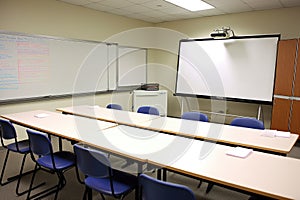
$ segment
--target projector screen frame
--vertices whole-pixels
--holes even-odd
[[[274,100],[274,93],[276,74],[277,63],[278,51],[278,47],[281,36],[281,34],[277,33],[275,34],[268,34],[254,35],[234,36],[226,38],[205,38],[185,39],[181,39],[179,42],[179,46],[177,60],[177,70],[176,74],[175,91],[174,96],[189,97],[208,99],[214,100],[229,101],[237,102],[250,103],[265,105],[272,105]],[[177,92],[178,86],[179,67],[180,61],[181,44],[184,42],[206,41],[215,40],[224,40],[235,39],[239,40],[246,39],[252,39],[252,38],[256,39],[261,38],[278,38],[276,46],[277,46],[276,51],[276,56],[274,70],[273,86],[272,93],[272,99],[271,101],[259,100],[250,99],[238,98],[222,96],[213,96],[197,94],[193,94],[183,93]]]

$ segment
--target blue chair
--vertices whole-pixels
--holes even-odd
[[[191,189],[185,186],[168,182],[160,181],[142,173],[139,177],[139,185],[141,198],[139,199],[148,200],[170,200],[168,199],[175,200],[195,200],[195,198],[194,194]]]
[[[257,119],[253,118],[237,118],[233,119],[230,125],[235,126],[250,128],[263,130],[264,128],[265,130],[264,124],[263,122]]]
[[[20,183],[22,176],[26,175],[32,172],[33,171],[28,171],[24,173],[23,174],[23,170],[25,163],[27,155],[30,153],[29,145],[29,141],[28,140],[24,140],[18,141],[16,131],[13,125],[10,121],[4,119],[0,119],[0,133],[1,143],[3,147],[7,149],[6,154],[2,168],[0,179],[0,183],[2,187],[3,186],[15,180],[18,180],[16,188],[16,194],[19,196],[24,194],[28,192],[28,190],[21,192],[19,190]],[[21,167],[18,175],[17,176],[9,177],[6,182],[3,182],[3,180],[7,163],[10,151],[11,152],[13,152],[18,153],[23,155],[23,157]],[[4,140],[14,140],[10,144],[6,145],[5,144]],[[36,186],[35,188],[42,185],[43,184]]]
[[[122,106],[118,104],[110,103],[112,104],[108,104],[106,107],[106,108],[118,110],[122,110]]]
[[[193,111],[191,112],[186,112],[182,114],[181,118],[184,119],[191,120],[200,121],[207,122],[209,121],[207,115],[204,114],[199,112]]]
[[[137,112],[139,113],[148,114],[155,115],[159,115],[159,110],[157,108],[150,106],[142,106],[138,108]]]
[[[77,165],[79,169],[86,177],[84,181],[86,187],[83,199],[86,199],[86,195],[88,194],[88,199],[92,199],[92,189],[100,193],[103,199],[105,195],[113,196],[115,198],[122,199],[129,193],[134,190],[137,186],[137,177],[133,175],[117,170],[111,168],[110,162],[108,158],[105,154],[98,150],[81,144],[74,144],[74,150],[77,160]]]
[[[40,199],[55,192],[55,199],[57,199],[58,193],[65,185],[66,181],[64,176],[64,172],[71,168],[75,166],[75,156],[72,152],[64,151],[53,152],[52,145],[47,135],[47,134],[27,129],[27,133],[29,138],[29,142],[31,153],[32,160],[36,163],[30,184],[29,191],[27,195],[27,199],[36,198]],[[56,173],[58,177],[58,184],[45,190],[31,196],[30,196],[35,177],[37,171],[37,167],[40,167],[48,171]]]

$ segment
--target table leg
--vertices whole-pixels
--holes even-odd
[[[59,137],[59,151],[62,151],[63,150],[62,143],[62,139],[63,138]]]
[[[161,180],[166,181],[167,181],[167,171],[164,167],[162,170],[163,170],[163,179]]]
[[[145,164],[141,162],[137,162],[137,174],[138,178],[139,176],[142,172],[143,164]],[[141,199],[139,197],[140,193],[140,189],[139,186],[137,186],[135,192],[135,199],[137,200]]]

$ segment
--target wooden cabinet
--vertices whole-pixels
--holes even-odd
[[[300,39],[292,39],[290,40],[282,40],[279,42],[278,51],[277,61],[276,76],[274,90],[274,96],[271,125],[271,129],[281,130],[299,134],[300,136],[300,49],[299,51],[300,43]]]
[[[292,90],[294,71],[294,67],[296,52],[297,46],[297,42],[296,38],[291,40],[283,40],[279,41],[277,58],[276,75],[275,83],[274,94],[279,95],[291,96],[292,94]]]
[[[289,120],[291,105],[292,101],[288,99],[275,98],[273,102],[272,116],[271,127],[272,129],[284,131],[289,131]]]
[[[290,130],[292,133],[296,133],[300,134],[300,100],[294,100],[292,106],[291,121],[290,126]]]
[[[294,84],[295,82],[294,89],[294,96],[296,97],[300,97],[300,49],[299,51],[300,45],[300,39],[298,42],[298,53],[297,62],[295,78]]]

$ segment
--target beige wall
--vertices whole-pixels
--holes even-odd
[[[0,29],[4,30],[28,33],[70,38],[85,39],[99,41],[103,41],[113,35],[129,29],[146,26],[150,26],[151,24],[143,21],[131,19],[90,9],[53,0],[0,0]]]
[[[282,39],[292,38],[296,38],[300,37],[300,23],[298,19],[300,18],[300,7],[295,7],[295,8],[273,9],[275,10],[258,11],[224,15],[191,19],[171,22],[168,22],[156,24],[156,26],[172,29],[186,34],[192,38],[196,38],[209,37],[210,34],[214,29],[223,27],[224,26],[229,26],[235,31],[236,35],[245,35],[262,34],[277,33],[281,33]]]
[[[54,0],[0,0],[0,30],[50,36],[98,41],[105,41],[113,35],[132,29],[142,27],[150,26],[153,24],[142,21],[96,11],[92,9],[86,8],[65,3]],[[30,103],[16,104],[0,105],[0,114],[33,109],[44,109],[55,110],[55,107],[60,106],[66,106],[71,105],[72,101],[71,97],[66,99],[59,99],[48,101],[42,101]],[[110,95],[97,95],[93,101],[101,105],[106,105],[113,97]],[[122,95],[130,95],[130,93],[122,93]],[[91,101],[89,97],[85,101]],[[127,108],[129,105],[123,105]],[[82,97],[80,101],[84,101]]]
[[[111,36],[130,29],[148,26],[152,26],[152,24],[143,21],[131,19],[119,16],[96,11],[91,9],[81,7],[53,0],[0,0],[0,30],[25,33],[41,35],[89,40],[100,41],[104,41]],[[0,105],[0,112],[1,114],[25,111],[28,110],[40,109],[54,111],[58,107],[62,107],[71,106],[75,100],[71,98],[64,98],[62,99],[57,99],[29,102],[14,104],[8,104]],[[81,97],[75,99],[77,103],[81,102],[83,104],[93,102],[98,105],[103,106],[112,101],[118,101],[126,109],[131,109],[131,92],[123,92],[121,93],[105,94],[94,96]],[[26,136],[24,130],[19,127],[18,128],[22,138]]]
[[[225,15],[199,18],[169,22],[167,22],[156,24],[157,27],[171,29],[177,31],[190,38],[208,38],[213,30],[224,26],[228,26],[232,28],[236,35],[270,34],[275,33],[281,33],[281,39],[300,38],[300,21],[296,19],[300,19],[300,7],[291,8],[268,10]],[[231,114],[255,117],[257,114],[258,106],[256,105],[241,103],[227,102],[225,111]],[[175,71],[177,67],[177,56],[172,52],[163,52],[159,50],[152,50],[152,63],[159,63]],[[199,110],[210,111],[213,109],[212,103],[218,108],[218,102],[210,102],[210,100],[202,100],[204,99],[198,101],[192,100],[188,108],[184,106],[184,110],[192,109]],[[180,116],[181,102],[180,98],[169,95],[168,108],[168,114],[174,116]],[[269,127],[271,115],[271,106],[263,106],[263,115],[266,127]],[[157,80],[157,74],[162,74],[161,69],[152,67],[149,80]],[[167,80],[172,84],[168,85],[170,90],[174,92],[174,85],[176,78],[176,74],[170,73]],[[227,123],[231,121],[233,117],[226,118]],[[174,41],[174,43],[178,43],[178,41]],[[215,116],[211,116],[211,118],[215,118]]]
[[[155,24],[155,27],[164,29],[166,33],[154,35],[152,34],[150,38],[141,31],[140,40],[146,40],[147,45],[151,41],[156,45],[144,46],[150,48],[148,57],[149,63],[148,78],[149,82],[159,82],[163,88],[169,90],[168,114],[172,116],[180,116],[181,111],[180,98],[173,96],[175,85],[178,40],[186,36],[195,38],[208,37],[212,30],[224,26],[229,26],[234,30],[237,35],[264,34],[265,33],[281,33],[283,38],[295,38],[300,37],[300,23],[298,19],[300,18],[300,7],[275,10],[263,11],[208,17]],[[0,0],[0,30],[53,36],[91,40],[104,41],[114,35],[132,29],[144,27],[154,26],[154,24],[105,13],[86,8],[52,0]],[[36,109],[55,110],[56,107],[72,106],[72,98],[66,98],[64,99],[56,99],[48,101],[40,101],[15,104],[0,105],[0,114]],[[131,92],[126,92],[121,94],[108,94],[91,97],[95,104],[104,106],[110,101],[120,95],[121,102],[126,109],[130,109],[131,101],[130,103]],[[234,113],[256,115],[256,106],[250,105],[231,105],[234,103],[228,103],[229,111]],[[209,110],[211,106],[211,102],[204,100],[200,100],[200,104],[201,109]],[[265,115],[267,122],[270,117],[270,107],[265,107]],[[177,31],[175,38],[168,35],[169,29]],[[92,101],[87,97],[82,97],[79,101],[83,103]],[[163,45],[172,45],[171,50]],[[243,113],[239,112],[243,109]]]

